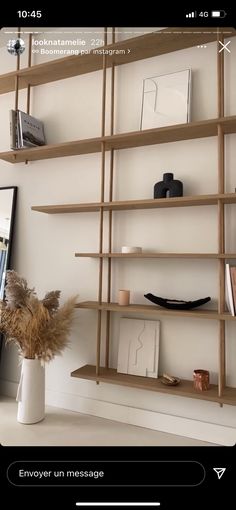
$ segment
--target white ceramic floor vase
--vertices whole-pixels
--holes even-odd
[[[17,421],[24,424],[31,424],[36,423],[44,419],[45,415],[45,370],[39,359],[28,359],[24,358],[22,363],[21,376],[16,399],[18,402],[18,408]]]

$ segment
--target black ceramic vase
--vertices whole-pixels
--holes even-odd
[[[163,176],[163,181],[157,182],[154,187],[154,199],[160,198],[173,197],[183,196],[183,183],[180,181],[173,178],[174,177],[173,173],[164,173]]]

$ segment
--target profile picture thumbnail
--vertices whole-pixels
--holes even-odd
[[[7,49],[10,54],[13,55],[17,56],[23,53],[25,49],[25,43],[23,39],[19,38],[15,39],[12,39],[8,41],[7,45]]]

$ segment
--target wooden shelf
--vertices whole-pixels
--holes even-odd
[[[171,142],[207,137],[217,136],[217,131],[219,124],[225,134],[236,133],[236,116],[230,116],[217,119],[212,119],[196,122],[175,125],[147,130],[124,133],[108,136],[82,140],[73,141],[56,144],[42,146],[33,148],[10,151],[0,153],[0,159],[12,163],[18,163],[26,161],[31,161],[86,154],[101,152],[101,143],[104,142],[106,151],[113,149],[118,150]]]
[[[15,90],[15,79],[18,74],[20,89],[26,88],[28,84],[35,86],[76,76],[100,70],[102,69],[103,55],[103,51],[109,51],[114,50],[114,55],[107,54],[107,67],[111,67],[112,63],[116,66],[176,51],[206,43],[212,42],[217,40],[217,30],[224,34],[226,38],[235,36],[235,28],[205,28],[201,31],[199,27],[191,27],[191,31],[189,28],[169,28],[156,32],[114,43],[97,49],[98,53],[91,53],[87,55],[75,55],[58,59],[28,68],[24,68],[17,72],[8,73],[0,76],[0,95]]]
[[[176,197],[172,198],[156,199],[133,200],[106,202],[83,203],[79,204],[48,205],[32,206],[31,209],[38,212],[49,214],[82,213],[83,212],[97,212],[102,208],[105,210],[131,210],[163,208],[177,207],[181,207],[213,205],[217,205],[219,201],[226,204],[231,204],[236,203],[236,193],[227,193],[225,194],[214,194],[190,196]]]
[[[95,138],[93,139],[88,139],[76,141],[66,142],[36,147],[28,149],[22,149],[0,153],[0,159],[4,160],[10,163],[18,163],[23,162],[26,160],[30,161],[34,161],[70,156],[86,154],[99,152],[101,149],[101,138]]]
[[[236,116],[230,116],[228,117],[224,117],[217,119],[210,119],[202,121],[180,124],[147,130],[118,134],[109,137],[105,137],[106,147],[107,150],[114,149],[123,149],[173,142],[215,136],[217,136],[217,125],[221,126],[225,134],[236,133]]]
[[[143,377],[117,373],[116,369],[100,367],[99,374],[97,377],[96,372],[96,367],[91,365],[86,365],[72,372],[71,375],[73,377],[119,385],[125,386],[169,394],[179,396],[199,399],[232,405],[236,405],[236,388],[227,387],[224,389],[224,393],[222,397],[218,397],[218,389],[216,385],[212,385],[208,391],[198,392],[194,390],[192,381],[185,380],[181,380],[181,383],[177,386],[164,386],[158,379],[146,377]]]
[[[227,312],[219,314],[216,310],[210,310],[202,308],[199,308],[191,310],[175,310],[165,309],[155,305],[132,304],[125,306],[121,306],[114,302],[110,303],[106,302],[102,302],[100,305],[98,301],[86,301],[75,304],[75,308],[85,309],[106,311],[122,313],[127,313],[156,314],[163,316],[181,317],[185,317],[199,319],[224,320],[236,320],[236,318]]]
[[[132,259],[134,258],[141,259],[148,258],[146,259],[165,258],[178,258],[201,259],[236,259],[236,254],[228,254],[206,253],[180,253],[148,252],[144,252],[138,253],[86,253],[79,252],[75,253],[75,257],[101,258],[124,258]]]
[[[32,206],[31,209],[38,212],[42,213],[51,214],[57,214],[74,213],[95,212],[100,211],[101,207],[105,206],[103,205],[105,204],[93,202],[95,203],[68,204],[60,205],[61,204],[55,205],[50,205]]]

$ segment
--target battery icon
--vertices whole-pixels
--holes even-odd
[[[226,16],[226,12],[223,10],[220,10],[216,11],[211,11],[211,17],[216,18],[224,18]]]

